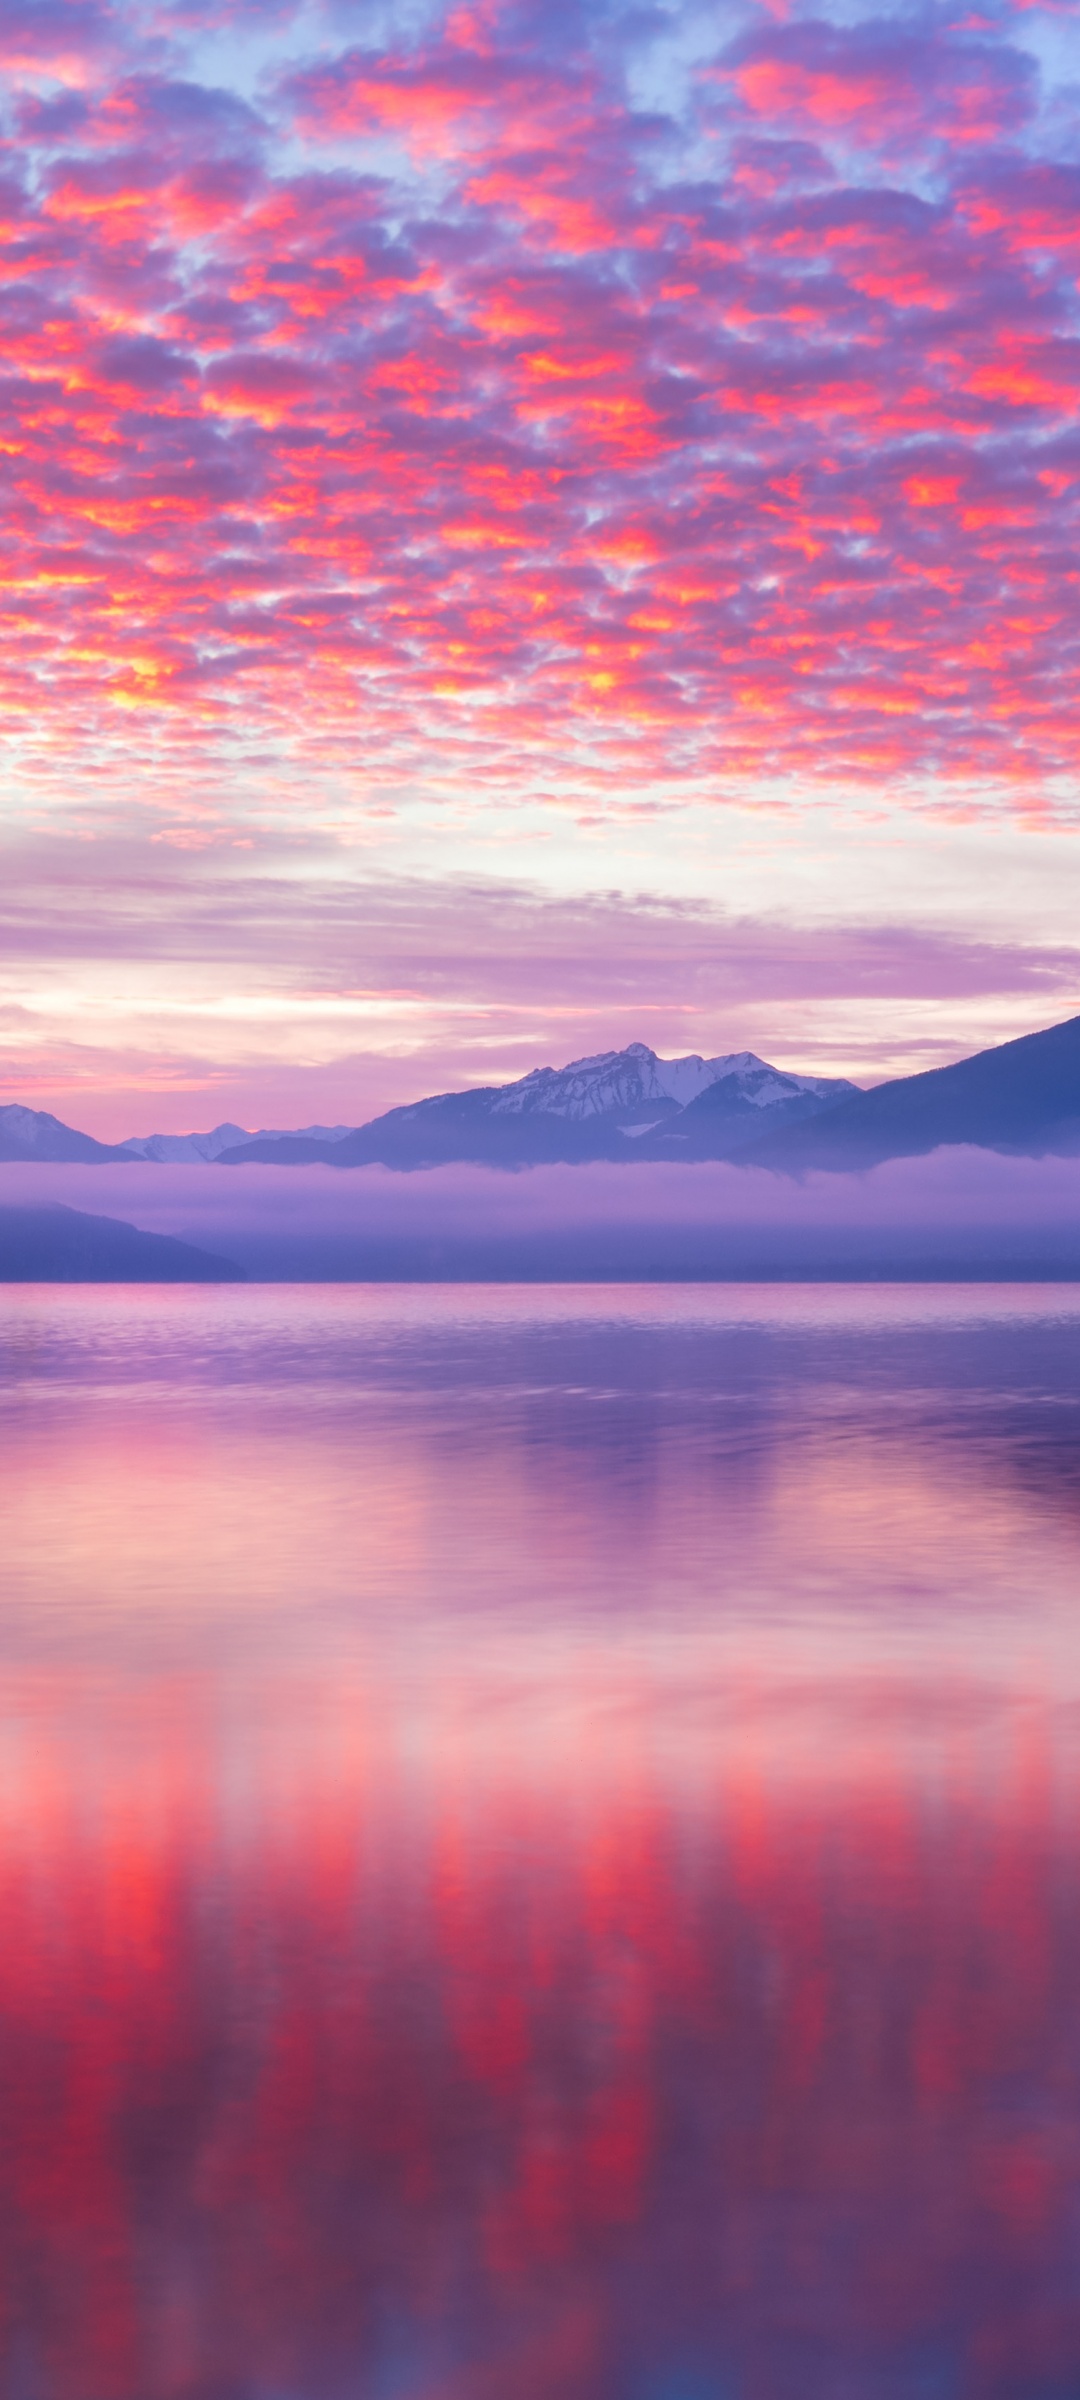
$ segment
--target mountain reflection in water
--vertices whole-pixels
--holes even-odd
[[[1080,1293],[717,1291],[23,1292],[4,1301],[0,1763],[0,2388],[5,2400],[940,2400],[1072,2400],[1080,2388]]]

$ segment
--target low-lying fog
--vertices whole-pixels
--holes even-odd
[[[0,1206],[60,1204],[184,1239],[237,1261],[253,1278],[326,1280],[391,1277],[687,1277],[821,1274],[1080,1275],[1080,1160],[1012,1158],[964,1148],[889,1163],[859,1175],[814,1174],[800,1180],[726,1164],[553,1166],[509,1174],[463,1165],[402,1174],[377,1167],[358,1169],[195,1166],[0,1166]]]

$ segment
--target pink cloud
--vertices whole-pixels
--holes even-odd
[[[1024,10],[1004,5],[980,29],[937,30],[915,13],[859,26],[765,18],[707,67],[681,113],[628,104],[633,28],[503,5],[449,15],[379,51],[338,45],[328,17],[322,56],[255,107],[190,75],[167,78],[130,19],[126,55],[89,3],[24,18],[95,62],[84,90],[58,99],[11,53],[23,141],[7,158],[0,233],[12,302],[0,428],[7,467],[0,701],[45,784],[111,774],[150,788],[202,750],[224,773],[236,727],[309,773],[339,763],[413,778],[437,765],[466,800],[489,783],[568,781],[602,811],[613,786],[664,780],[753,792],[762,779],[998,789],[1026,809],[1072,772],[1079,730],[1073,552],[1080,467],[1073,434],[1080,383],[1073,163],[1039,151]]]

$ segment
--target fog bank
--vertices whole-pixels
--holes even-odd
[[[345,1174],[331,1168],[0,1165],[0,1204],[56,1203],[125,1220],[146,1231],[173,1235],[232,1259],[256,1280],[643,1279],[851,1277],[1080,1278],[1080,1160],[1032,1160],[958,1148],[887,1164],[861,1175],[814,1174],[802,1181],[726,1164],[552,1166],[511,1175],[459,1165],[403,1176],[378,1166]]]

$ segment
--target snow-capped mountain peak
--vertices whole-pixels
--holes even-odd
[[[20,1139],[29,1149],[38,1146],[45,1128],[59,1128],[59,1121],[47,1112],[34,1110],[23,1104],[11,1103],[0,1106],[0,1125],[11,1137]]]
[[[307,1162],[349,1166],[375,1163],[404,1168],[456,1161],[509,1167],[630,1157],[691,1160],[733,1157],[764,1135],[850,1098],[855,1088],[842,1080],[789,1074],[747,1051],[706,1058],[694,1053],[665,1060],[643,1041],[535,1070],[511,1083],[442,1093],[392,1110],[360,1127],[311,1125],[286,1132],[275,1128],[252,1133],[228,1120],[206,1132],[145,1135],[109,1146],[17,1103],[0,1108],[0,1160],[95,1162],[264,1164],[286,1167]]]
[[[99,1162],[116,1154],[110,1147],[66,1125],[49,1112],[32,1109],[21,1103],[14,1102],[0,1106],[0,1161],[26,1160],[41,1163]]]
[[[765,1108],[787,1102],[796,1094],[828,1096],[838,1088],[838,1080],[801,1075],[774,1067],[753,1053],[744,1052],[706,1062],[709,1084],[732,1079],[738,1083],[742,1097],[753,1106]]]
[[[648,1045],[636,1041],[620,1051],[608,1051],[572,1061],[562,1069],[540,1068],[498,1091],[490,1105],[491,1115],[553,1114],[576,1121],[639,1109],[653,1103],[684,1108],[714,1083],[735,1079],[752,1105],[763,1107],[792,1098],[793,1093],[817,1091],[818,1079],[784,1074],[749,1051],[706,1059],[695,1053],[663,1060]]]
[[[544,1113],[579,1121],[640,1105],[651,1100],[668,1100],[672,1097],[662,1079],[661,1062],[647,1045],[636,1043],[619,1052],[609,1051],[573,1061],[562,1069],[540,1068],[500,1090],[490,1106],[492,1115]]]
[[[609,1051],[577,1059],[561,1069],[539,1068],[500,1091],[491,1104],[492,1115],[538,1113],[555,1114],[576,1122],[654,1103],[684,1105],[713,1079],[712,1064],[695,1055],[673,1060],[661,1060],[649,1046],[637,1041],[620,1051]]]

